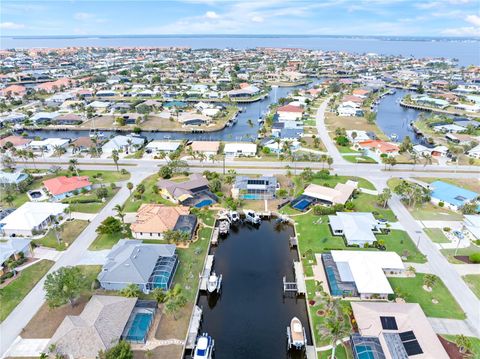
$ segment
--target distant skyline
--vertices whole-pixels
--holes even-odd
[[[84,0],[56,1],[43,1],[3,0],[0,4],[0,33],[4,36],[93,35],[180,35],[247,34],[337,35],[384,36],[444,36],[480,37],[480,8],[478,0],[321,0],[314,1],[292,0],[235,0],[121,1],[106,0],[102,1]]]

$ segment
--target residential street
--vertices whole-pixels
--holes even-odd
[[[45,299],[43,289],[44,277],[0,325],[0,352],[4,357],[7,350],[42,305]],[[73,243],[58,259],[49,272],[53,272],[61,267],[75,265],[82,259],[91,243],[96,239],[96,229],[101,222],[107,217],[115,214],[113,208],[118,204],[123,204],[129,196],[129,191],[125,185],[118,192],[112,199],[92,221]],[[146,178],[157,171],[153,166],[149,172],[146,167],[139,171],[132,171],[132,175],[130,181],[136,185]]]

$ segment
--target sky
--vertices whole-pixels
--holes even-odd
[[[139,0],[133,1],[109,0],[99,1],[87,0],[51,1],[1,0],[0,5],[0,32],[1,36],[82,35],[94,35],[221,34],[275,34],[397,36],[480,36],[480,0],[274,0],[185,0],[169,1]]]

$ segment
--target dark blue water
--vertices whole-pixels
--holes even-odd
[[[0,48],[19,48],[85,46],[109,46],[113,47],[148,46],[172,46],[197,48],[236,48],[241,49],[259,47],[280,47],[303,48],[328,51],[344,51],[352,53],[367,53],[372,52],[384,55],[401,55],[407,57],[412,56],[418,58],[432,57],[457,58],[461,66],[480,65],[479,41],[451,41],[439,40],[419,41],[409,40],[373,38],[318,37],[310,36],[306,37],[300,36],[235,36],[221,35],[200,37],[184,36],[166,36],[92,37],[46,37],[38,38],[4,37],[0,38]]]
[[[406,95],[411,92],[397,89],[395,95],[387,95],[381,99],[377,107],[377,118],[376,122],[379,128],[389,137],[393,134],[398,135],[398,141],[402,141],[408,135],[414,144],[424,144],[422,137],[417,137],[414,132],[410,124],[413,120],[414,122],[422,112],[428,114],[428,112],[405,108],[399,105],[399,101]]]
[[[308,326],[306,302],[304,298],[283,297],[282,277],[286,275],[288,279],[293,280],[293,261],[298,259],[297,252],[289,249],[289,237],[294,234],[292,227],[284,225],[277,226],[274,221],[263,221],[258,229],[247,225],[240,225],[237,231],[231,233],[225,240],[221,240],[213,252],[215,256],[214,269],[216,273],[223,275],[222,291],[220,297],[209,297],[205,294],[200,295],[198,305],[203,308],[203,321],[201,330],[210,334],[215,339],[216,359],[244,359],[248,358],[263,359],[303,358],[303,354],[298,352],[287,352],[286,329],[293,317],[298,317],[306,328],[309,344],[312,344]]]
[[[245,110],[237,115],[238,122],[233,126],[226,128],[220,131],[207,133],[187,133],[157,132],[144,132],[140,134],[148,139],[183,139],[187,138],[193,140],[213,140],[236,141],[246,141],[255,140],[260,126],[257,120],[263,114],[267,113],[270,105],[276,103],[280,98],[285,97],[296,89],[300,89],[313,86],[323,80],[315,80],[310,85],[306,86],[274,87],[270,92],[268,97],[256,102],[237,105]],[[50,137],[75,138],[83,136],[88,136],[88,131],[84,130],[78,131],[52,131],[47,130],[43,131],[37,131],[31,132],[31,135],[39,136],[43,138]],[[107,138],[116,133],[112,132],[104,131],[104,133]]]

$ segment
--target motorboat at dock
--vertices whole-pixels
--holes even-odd
[[[256,225],[260,224],[261,220],[260,216],[253,210],[246,209],[245,211],[244,209],[245,221],[248,223],[252,223],[250,224]]]
[[[293,317],[289,327],[287,327],[288,347],[290,349],[298,349],[296,350],[303,349],[306,345],[306,336],[305,329],[300,321],[297,317]]]
[[[193,354],[193,359],[212,359],[214,348],[214,339],[206,333],[203,333],[198,339]]]

